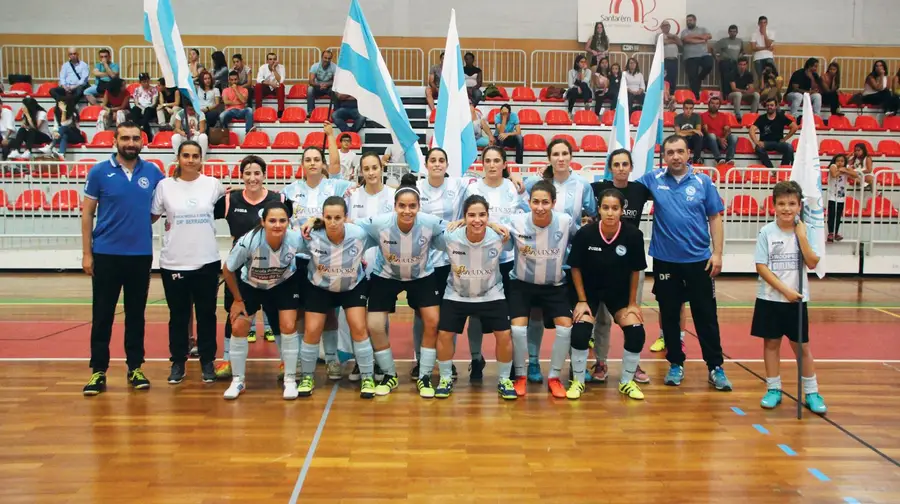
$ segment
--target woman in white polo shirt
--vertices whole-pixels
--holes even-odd
[[[197,341],[200,357],[202,380],[206,383],[216,382],[214,361],[217,350],[216,339],[216,306],[218,286],[218,275],[221,265],[214,224],[214,204],[225,192],[219,180],[202,174],[202,149],[196,141],[188,140],[180,144],[177,154],[177,164],[173,176],[160,182],[155,191],[151,209],[154,220],[166,215],[164,239],[159,261],[166,300],[170,312],[169,331],[169,344],[171,367],[168,383],[177,384],[184,379],[186,362],[189,350],[188,331],[193,303],[197,328]]]

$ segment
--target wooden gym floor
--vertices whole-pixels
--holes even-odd
[[[662,355],[645,352],[642,365],[652,379],[642,403],[621,398],[614,386],[620,367],[621,331],[613,329],[610,383],[590,385],[581,401],[554,400],[541,385],[531,385],[527,396],[511,403],[495,395],[496,368],[489,362],[483,386],[468,383],[466,337],[460,337],[456,356],[461,377],[450,400],[420,400],[408,376],[412,356],[409,308],[400,308],[392,323],[392,339],[402,378],[400,388],[390,396],[369,401],[359,400],[356,384],[327,382],[322,373],[313,397],[288,403],[280,399],[275,346],[262,340],[252,346],[247,391],[238,401],[226,402],[221,396],[226,384],[201,384],[197,361],[190,361],[184,384],[168,386],[167,313],[158,276],[152,281],[147,317],[147,373],[154,386],[144,393],[125,387],[121,322],[114,331],[108,393],[85,399],[80,392],[89,375],[90,281],[79,274],[1,274],[0,285],[0,503],[204,503],[237,502],[386,503],[390,502],[633,503],[662,501],[677,503],[899,503],[900,491],[900,283],[893,279],[830,278],[814,282],[811,329],[821,391],[830,409],[824,419],[805,411],[802,420],[796,420],[796,366],[786,345],[783,355],[784,404],[770,412],[757,406],[764,391],[761,343],[748,335],[756,280],[724,277],[717,286],[726,369],[736,391],[725,394],[709,389],[702,361],[690,360],[684,384],[679,389],[661,385],[667,366]],[[649,343],[658,335],[655,304],[647,281],[645,316]],[[688,358],[701,355],[689,320]],[[493,358],[493,338],[485,337],[485,357]],[[553,339],[548,331],[543,347],[546,357]]]

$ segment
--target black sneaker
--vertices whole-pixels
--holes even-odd
[[[483,371],[486,365],[486,362],[483,357],[482,357],[477,360],[472,360],[469,366],[470,378],[470,382],[481,382],[483,378]]]
[[[201,364],[201,378],[204,383],[214,383],[217,379],[216,374],[215,367],[213,362],[209,362]]]
[[[184,379],[185,375],[185,363],[172,363],[170,373],[167,380],[169,384],[177,384],[181,383]]]
[[[458,372],[456,367],[454,363],[452,366],[452,379],[454,382],[457,381],[458,377]]]
[[[411,369],[410,373],[410,377],[413,381],[418,380],[419,372],[419,365],[418,360],[412,369]]]
[[[89,381],[83,388],[83,394],[86,396],[94,396],[106,391],[106,372],[94,372]]]
[[[127,372],[126,376],[127,380],[131,385],[134,389],[141,390],[150,388],[150,383],[141,368],[136,368]]]
[[[354,364],[353,370],[349,373],[348,377],[349,381],[353,382],[357,382],[361,380],[361,373],[358,364]]]

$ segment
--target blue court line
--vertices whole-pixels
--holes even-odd
[[[293,490],[289,504],[296,504],[298,500],[300,493],[313,458],[331,408],[335,399],[338,388],[337,382],[333,387],[323,412],[318,426],[308,450],[305,460]]]
[[[746,414],[744,411],[737,407],[731,407],[732,411],[738,415],[741,416],[745,416]]]
[[[796,456],[797,454],[792,448],[785,444],[780,444],[777,446],[789,456]]]
[[[767,435],[769,434],[769,431],[763,426],[759,424],[753,424],[753,427],[762,434]]]
[[[823,473],[817,469],[813,468],[808,468],[808,471],[814,476],[821,481],[826,482],[830,481],[830,478]]]
[[[848,504],[860,504],[860,502],[856,499],[852,497],[844,497],[844,502]]]

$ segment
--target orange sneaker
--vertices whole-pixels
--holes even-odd
[[[232,370],[231,365],[229,361],[220,361],[215,364],[215,373],[217,379],[228,379],[232,378]]]
[[[566,390],[558,377],[548,379],[548,387],[550,392],[553,397],[558,398],[566,398]]]
[[[527,382],[527,378],[524,376],[520,376],[515,380],[514,384],[514,388],[517,396],[521,397],[526,395]]]

